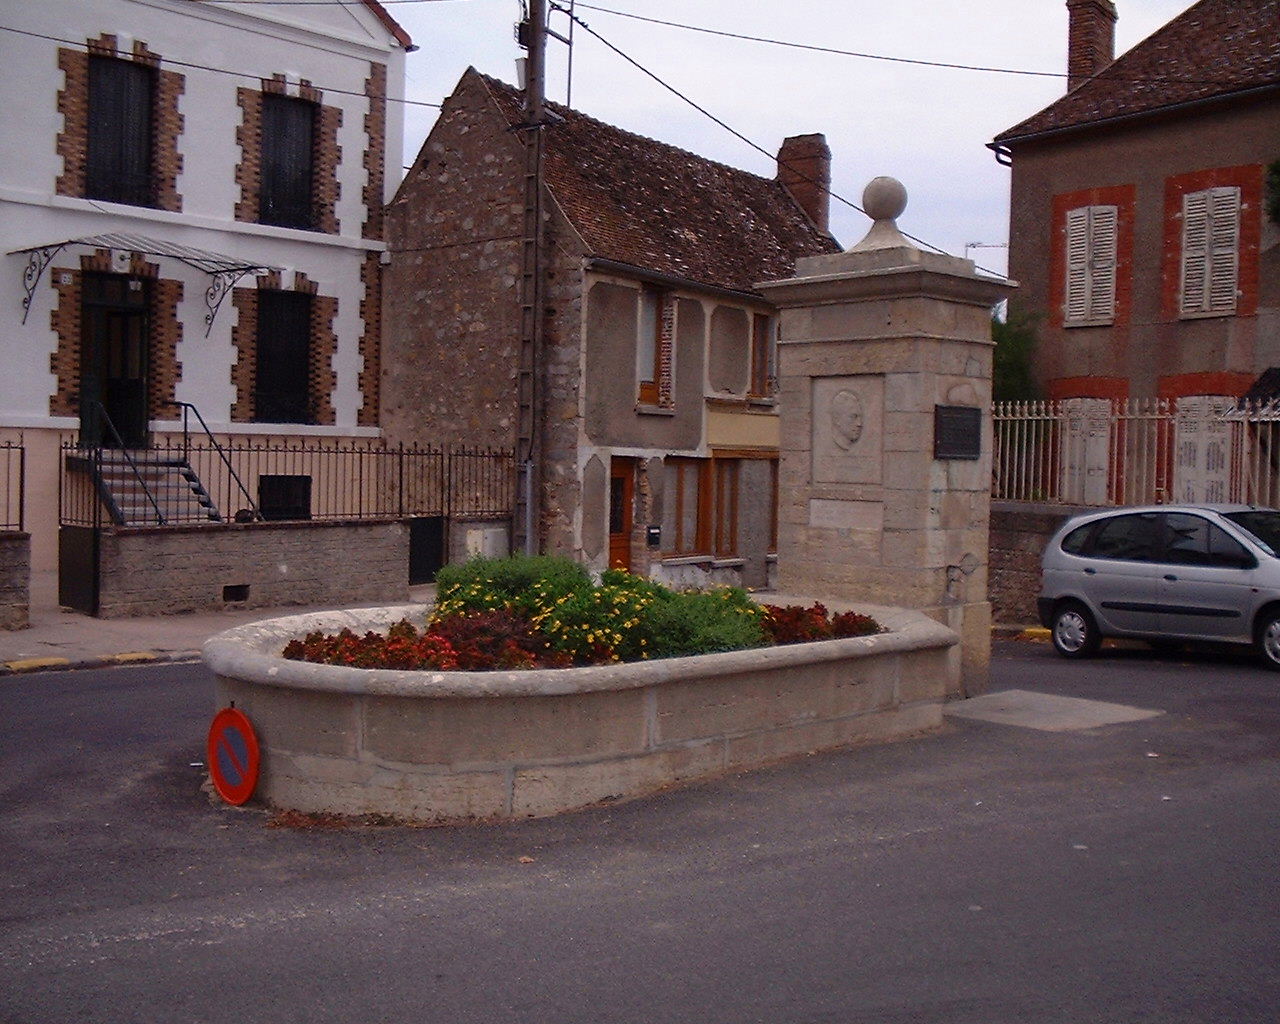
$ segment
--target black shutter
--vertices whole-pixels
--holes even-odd
[[[261,189],[259,219],[261,223],[309,230],[314,226],[313,207],[313,144],[315,108],[310,102],[274,94],[264,94],[262,110],[262,138]]]
[[[309,394],[311,295],[294,292],[259,291],[254,419],[259,422],[286,423],[311,423],[312,419]]]
[[[155,202],[152,180],[152,126],[155,80],[154,70],[142,63],[92,55],[89,60],[88,124],[86,174],[86,197],[139,206],[153,206]]]

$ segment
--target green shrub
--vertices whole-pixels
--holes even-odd
[[[752,602],[744,590],[725,586],[708,591],[667,592],[649,608],[649,623],[652,635],[648,645],[651,657],[671,657],[728,651],[761,646],[767,642],[762,624],[763,610]]]
[[[473,558],[465,563],[445,566],[437,574],[437,601],[433,621],[458,612],[474,612],[507,609],[520,612],[532,618],[559,596],[591,587],[590,576],[582,566],[565,557],[516,555],[505,558]]]

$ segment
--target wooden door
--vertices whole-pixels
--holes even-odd
[[[609,504],[609,568],[631,569],[631,542],[633,526],[634,482],[634,463],[631,459],[615,459],[611,461]]]

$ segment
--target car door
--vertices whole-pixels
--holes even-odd
[[[1161,573],[1155,559],[1160,546],[1160,523],[1157,513],[1130,513],[1115,516],[1101,522],[1092,535],[1087,551],[1079,564],[1083,575],[1082,588],[1099,619],[1102,633],[1154,633],[1158,628],[1156,611],[1159,598]]]
[[[1203,516],[1172,511],[1161,516],[1165,543],[1160,554],[1160,593],[1158,623],[1161,633],[1179,637],[1225,640],[1248,640],[1255,593],[1257,561],[1240,542]]]

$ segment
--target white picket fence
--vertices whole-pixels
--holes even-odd
[[[1276,402],[1250,403],[1223,396],[1197,396],[1173,400],[1070,399],[1059,401],[997,403],[994,409],[993,499],[1099,506],[1201,502],[1241,502],[1273,506],[1280,500],[1280,406]]]

